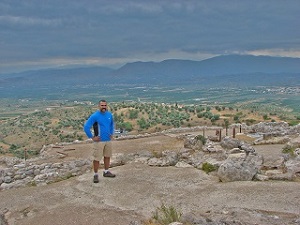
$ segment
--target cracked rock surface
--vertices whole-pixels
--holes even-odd
[[[192,167],[177,168],[173,166],[163,167],[155,167],[139,162],[132,162],[127,164],[114,167],[110,170],[118,176],[113,179],[101,177],[98,184],[92,183],[93,172],[90,171],[78,176],[65,180],[47,185],[23,187],[0,191],[0,224],[34,225],[41,224],[45,225],[62,224],[93,224],[128,225],[135,221],[142,221],[150,218],[155,209],[163,204],[170,205],[183,212],[183,218],[193,224],[245,224],[252,225],[256,224],[265,225],[300,224],[300,205],[299,182],[275,181],[260,182],[256,181],[239,181],[222,183],[213,175],[209,175],[199,169]],[[115,147],[115,153],[126,153],[163,148],[172,144],[172,148],[182,148],[183,143],[164,136],[118,142]],[[87,144],[71,152],[72,157],[86,157],[90,154],[89,145]],[[269,151],[260,147],[257,151],[270,155]],[[274,157],[279,155],[274,153]]]

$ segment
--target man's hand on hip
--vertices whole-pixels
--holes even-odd
[[[92,140],[95,142],[100,142],[100,137],[98,136],[94,136],[93,138],[92,136]]]

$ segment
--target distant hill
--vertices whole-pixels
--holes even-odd
[[[120,75],[128,75],[132,74],[141,75],[155,75],[160,74],[174,76],[184,75],[201,76],[244,74],[255,73],[300,73],[300,59],[298,58],[277,57],[261,56],[239,55],[228,55],[224,56],[219,56],[200,61],[182,60],[174,60],[176,59],[165,60],[161,62],[139,62],[129,63],[112,73]]]
[[[74,85],[81,84],[89,84],[95,82],[100,82],[101,76],[105,75],[114,70],[106,67],[102,67],[92,66],[94,67],[72,68],[65,68],[47,69],[27,71],[19,73],[8,74],[4,75],[0,75],[0,86],[1,88],[9,86],[22,86],[24,85],[29,86],[50,85],[74,84]]]
[[[103,86],[101,90],[118,86],[123,87],[133,87],[142,85],[151,86],[201,87],[238,86],[253,86],[262,85],[277,86],[300,85],[300,58],[277,57],[261,56],[239,55],[223,55],[200,61],[171,59],[158,62],[138,62],[128,63],[118,69],[114,69],[103,67],[89,67],[66,69],[68,68],[38,70],[12,74],[0,75],[0,95],[6,97],[12,95],[16,92],[22,93],[22,90],[32,91],[36,88],[49,88],[49,92],[54,86],[57,90],[77,87],[79,91],[82,86],[89,87]],[[93,91],[87,88],[83,91]]]
[[[274,57],[262,56],[238,55],[228,55],[226,56],[220,56],[200,61],[182,60],[176,60],[172,59],[159,62],[139,62],[129,63],[115,71],[111,72],[111,74],[117,77],[139,83],[145,82],[159,84],[165,83],[172,84],[192,84],[196,82],[212,85],[214,84],[220,84],[220,79],[225,85],[228,81],[232,82],[236,79],[236,83],[240,83],[252,85],[253,79],[254,77],[261,85],[260,80],[261,80],[266,84],[269,82],[276,84],[285,81],[288,74],[293,74],[292,77],[298,78],[298,82],[300,82],[300,58],[294,58]],[[265,78],[270,77],[270,79]]]

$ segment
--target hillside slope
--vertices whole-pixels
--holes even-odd
[[[237,84],[248,85],[262,85],[266,84],[273,85],[295,85],[300,84],[300,58],[292,58],[240,55],[224,55],[200,61],[170,59],[159,62],[137,62],[129,63],[116,70],[103,67],[66,68],[29,71],[13,74],[0,75],[0,93],[16,88],[45,87],[49,87],[54,86],[64,88],[71,86],[93,85],[98,84],[107,85],[111,84],[128,85],[138,85],[142,84],[150,86],[155,85],[162,85],[166,86],[177,85],[185,86],[190,85],[208,86],[227,85],[233,82]]]

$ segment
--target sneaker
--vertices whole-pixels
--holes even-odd
[[[98,175],[94,175],[93,182],[95,183],[99,183]]]
[[[114,178],[116,175],[111,173],[109,170],[108,172],[104,173],[106,172],[103,172],[103,176],[106,177]]]

